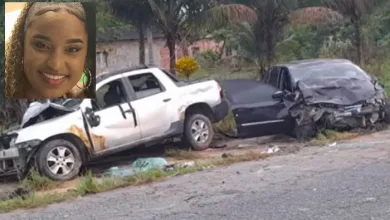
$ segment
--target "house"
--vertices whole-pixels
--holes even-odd
[[[107,30],[105,34],[97,35],[96,59],[97,74],[107,71],[110,71],[136,65],[139,65],[139,37],[138,30],[134,28],[124,27],[119,28],[112,28]],[[154,64],[162,68],[169,68],[169,51],[166,45],[166,40],[163,33],[157,29],[152,30],[153,36],[153,40]],[[219,50],[220,44],[211,40],[200,40],[188,46],[189,55],[191,56],[196,52],[200,52],[211,49],[212,50]],[[182,45],[178,44],[176,48],[176,57],[179,58],[183,56],[183,50]],[[149,63],[148,58],[148,46],[146,43],[145,48],[145,54],[146,62]]]

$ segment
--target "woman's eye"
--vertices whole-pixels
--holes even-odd
[[[34,44],[36,45],[35,46],[41,49],[46,49],[49,47],[44,44],[39,42],[38,42]]]
[[[69,47],[68,52],[73,53],[75,53],[81,50],[80,48],[70,48]]]

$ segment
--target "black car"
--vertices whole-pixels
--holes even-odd
[[[249,80],[226,80],[222,82],[227,98],[230,102],[237,128],[237,136],[242,137],[269,135],[281,133],[288,133],[304,139],[312,137],[321,129],[349,129],[370,126],[382,121],[389,122],[387,98],[384,88],[370,75],[349,60],[339,59],[317,59],[313,60],[303,60],[274,66],[269,69],[263,81]]]

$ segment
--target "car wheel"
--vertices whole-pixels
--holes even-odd
[[[199,151],[206,150],[210,145],[213,139],[214,135],[214,130],[213,132],[212,124],[209,118],[201,114],[195,114],[188,116],[188,117],[185,122],[184,132],[184,136],[186,141],[192,148]]]
[[[312,139],[317,133],[317,128],[315,123],[313,122],[308,124],[302,125],[298,125],[296,122],[294,128],[293,133],[296,139],[298,139],[298,141],[307,141]]]
[[[53,180],[57,181],[61,181],[70,180],[74,178],[79,174],[82,163],[81,154],[77,147],[72,143],[66,140],[60,139],[56,139],[48,142],[43,145],[39,150],[37,156],[37,164],[39,172]]]

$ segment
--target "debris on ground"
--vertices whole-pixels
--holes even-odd
[[[272,154],[276,153],[280,151],[280,148],[277,146],[273,146],[269,148],[268,149],[266,152],[268,154]]]
[[[139,158],[132,163],[131,167],[120,168],[118,167],[112,167],[108,170],[107,174],[111,176],[130,176],[135,174],[139,172],[144,172],[151,169],[162,169],[169,164],[168,163],[164,158]]]
[[[187,161],[189,162],[179,163],[179,166],[182,168],[192,167],[196,165],[196,162],[194,161]]]
[[[333,147],[337,145],[337,142],[333,142],[335,143],[332,143],[327,146],[332,147]]]
[[[162,168],[168,164],[168,163],[165,159],[160,157],[155,157],[157,158],[140,158],[134,161],[132,165],[132,168],[136,170],[137,172],[141,172],[146,171],[150,169],[158,168]]]
[[[123,168],[116,167],[112,167],[109,169],[108,170],[107,174],[111,176],[122,176],[122,177],[126,176],[130,176],[135,174],[135,172],[133,168],[129,167]]]

